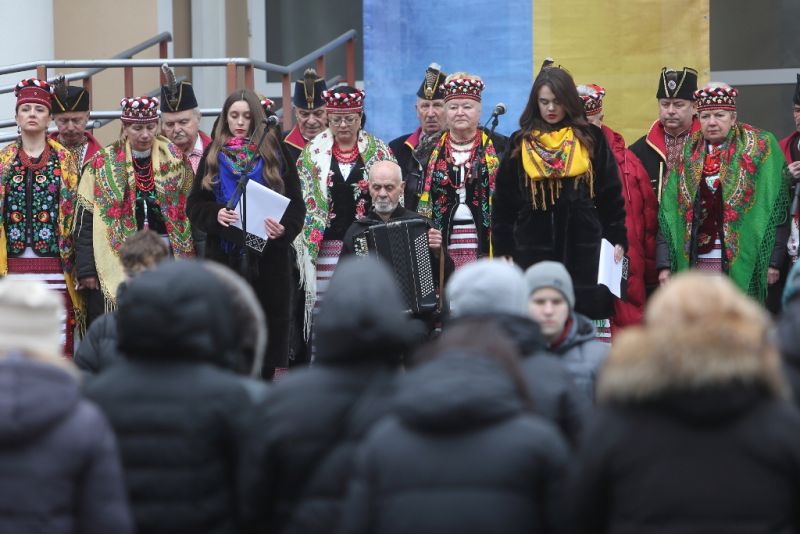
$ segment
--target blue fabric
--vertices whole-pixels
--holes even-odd
[[[239,180],[240,176],[234,169],[233,165],[229,158],[221,151],[218,156],[219,170],[219,179],[215,185],[214,191],[217,202],[227,204],[234,193]],[[249,179],[257,182],[263,185],[267,186],[262,176],[263,161],[260,157],[256,157],[256,162],[252,170],[248,174]]]
[[[402,2],[387,2],[383,0],[363,0],[364,29],[364,73],[366,97],[365,102],[369,132],[387,141],[416,129],[418,122],[414,109],[417,91],[431,62],[438,62],[446,73],[465,71],[481,76],[487,86],[482,95],[483,105],[481,124],[485,122],[498,102],[506,103],[507,109],[496,131],[507,135],[518,128],[518,120],[526,103],[533,81],[533,2],[529,0],[504,0],[488,3],[483,0],[460,0],[457,5],[451,2],[431,2],[427,0],[406,0]]]

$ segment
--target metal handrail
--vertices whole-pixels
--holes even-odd
[[[346,79],[351,85],[355,82],[354,43],[357,31],[350,29],[326,44],[285,66],[250,58],[239,57],[219,58],[166,58],[166,43],[172,40],[172,35],[168,32],[161,33],[109,59],[43,60],[12,65],[0,68],[0,74],[7,74],[36,68],[39,79],[46,77],[47,69],[84,68],[90,69],[65,76],[67,80],[83,79],[85,88],[91,93],[91,77],[108,68],[123,68],[125,72],[125,80],[126,94],[132,92],[133,84],[132,68],[137,67],[157,68],[167,61],[171,66],[202,67],[226,67],[228,90],[235,90],[238,67],[244,67],[245,85],[252,89],[254,85],[254,69],[282,74],[282,91],[281,96],[284,106],[291,101],[291,73],[315,60],[318,74],[325,77],[325,54],[343,45],[347,45],[346,56]],[[131,56],[148,48],[159,43],[162,57],[154,59],[133,59]],[[291,114],[282,112],[284,129],[291,127]],[[0,94],[12,92],[16,85],[0,86]]]

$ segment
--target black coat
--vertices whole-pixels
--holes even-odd
[[[780,317],[777,330],[779,347],[783,358],[785,372],[792,388],[795,404],[800,408],[800,299],[795,299],[788,302]]]
[[[561,488],[568,455],[567,446],[555,427],[540,417],[526,412],[507,374],[496,363],[481,355],[449,352],[409,372],[403,379],[394,414],[377,425],[360,448],[340,531],[346,533],[431,533],[436,532],[525,534],[560,531],[559,524],[563,519]]]
[[[121,359],[117,349],[117,321],[115,312],[109,312],[99,317],[91,324],[74,355],[74,363],[83,371],[89,374],[97,374]]]
[[[261,256],[251,256],[257,265],[257,274],[251,270],[246,273],[264,309],[267,321],[269,338],[265,366],[274,368],[288,366],[288,356],[290,305],[294,290],[289,251],[292,242],[302,228],[305,214],[305,205],[302,197],[296,166],[287,151],[284,143],[279,143],[283,160],[281,173],[285,186],[284,195],[291,200],[280,222],[285,228],[285,234],[280,238],[269,241]],[[214,191],[202,188],[202,179],[205,174],[207,150],[199,166],[192,190],[187,201],[187,213],[193,225],[207,233],[206,244],[206,258],[231,266],[234,270],[241,271],[239,254],[229,254],[222,249],[221,238],[236,243],[241,243],[242,233],[238,228],[224,227],[217,222],[217,214],[225,205],[216,201]]]
[[[391,141],[388,145],[395,157],[402,170],[402,179],[405,184],[404,199],[404,204],[407,209],[412,210],[416,210],[417,203],[423,187],[426,161],[420,161],[415,154],[414,150],[417,146],[408,141],[420,130],[408,134],[402,135]]]
[[[269,394],[256,424],[261,435],[247,462],[254,467],[246,492],[249,496],[251,524],[260,532],[286,533],[330,533],[338,520],[340,507],[345,494],[355,448],[374,422],[387,413],[394,390],[394,378],[400,351],[411,339],[398,292],[387,288],[392,276],[379,265],[353,260],[342,260],[329,287],[316,324],[320,345],[314,367],[294,371],[280,381]]]
[[[572,277],[576,299],[576,311],[595,319],[609,318],[613,312],[613,297],[606,287],[597,284],[597,275],[601,237],[627,248],[627,238],[624,203],[616,161],[601,130],[592,125],[590,129],[594,143],[594,154],[591,160],[594,177],[594,198],[590,197],[588,186],[584,182],[574,188],[574,179],[564,178],[559,199],[545,209],[533,209],[528,179],[522,167],[521,154],[513,152],[521,143],[520,131],[515,133],[498,173],[492,211],[492,240],[494,256],[509,256],[524,269],[540,261],[549,260],[563,262]]]
[[[244,527],[239,510],[239,472],[243,468],[240,452],[244,449],[248,429],[252,427],[253,404],[263,397],[265,386],[239,377],[221,367],[228,365],[227,351],[234,345],[235,320],[225,288],[216,276],[196,262],[184,261],[162,265],[155,270],[142,273],[132,280],[119,300],[118,319],[119,350],[126,358],[95,377],[86,387],[86,394],[101,406],[118,436],[130,499],[139,533],[235,533]]]
[[[14,534],[44,532],[55,534],[124,533],[133,532],[133,523],[128,506],[115,438],[106,420],[94,404],[80,398],[76,380],[58,368],[17,355],[9,355],[0,360],[0,410],[3,414],[0,425],[0,533]]]
[[[629,534],[705,532],[733,533],[800,532],[800,415],[788,402],[771,400],[758,386],[731,385],[693,393],[685,392],[639,403],[629,403],[600,410],[588,429],[578,465],[574,507],[578,524],[577,532],[590,534]]]
[[[591,404],[578,388],[566,363],[560,358],[545,351],[545,343],[537,323],[527,318],[509,315],[495,316],[485,318],[496,322],[516,345],[519,352],[523,357],[520,365],[527,381],[534,411],[556,425],[573,448],[577,446],[590,416]]]

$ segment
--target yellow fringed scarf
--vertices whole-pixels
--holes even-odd
[[[551,205],[559,198],[562,185],[561,180],[565,178],[576,178],[574,185],[577,189],[580,180],[586,180],[590,189],[590,196],[594,197],[593,186],[593,176],[591,160],[587,150],[575,136],[572,127],[566,127],[556,131],[544,133],[534,130],[531,137],[522,140],[522,162],[531,190],[531,197],[533,208],[547,210],[548,200]]]

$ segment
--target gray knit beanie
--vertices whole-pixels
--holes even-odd
[[[574,309],[575,299],[572,280],[570,275],[562,263],[551,261],[543,261],[533,265],[527,269],[524,275],[527,286],[527,293],[528,297],[536,290],[544,288],[552,288],[561,292],[569,304],[570,310]]]
[[[446,287],[446,293],[450,306],[450,313],[453,318],[471,315],[494,314],[500,313],[523,317],[527,317],[527,298],[525,290],[525,281],[521,269],[515,265],[501,260],[481,259],[456,271],[450,278]]]

